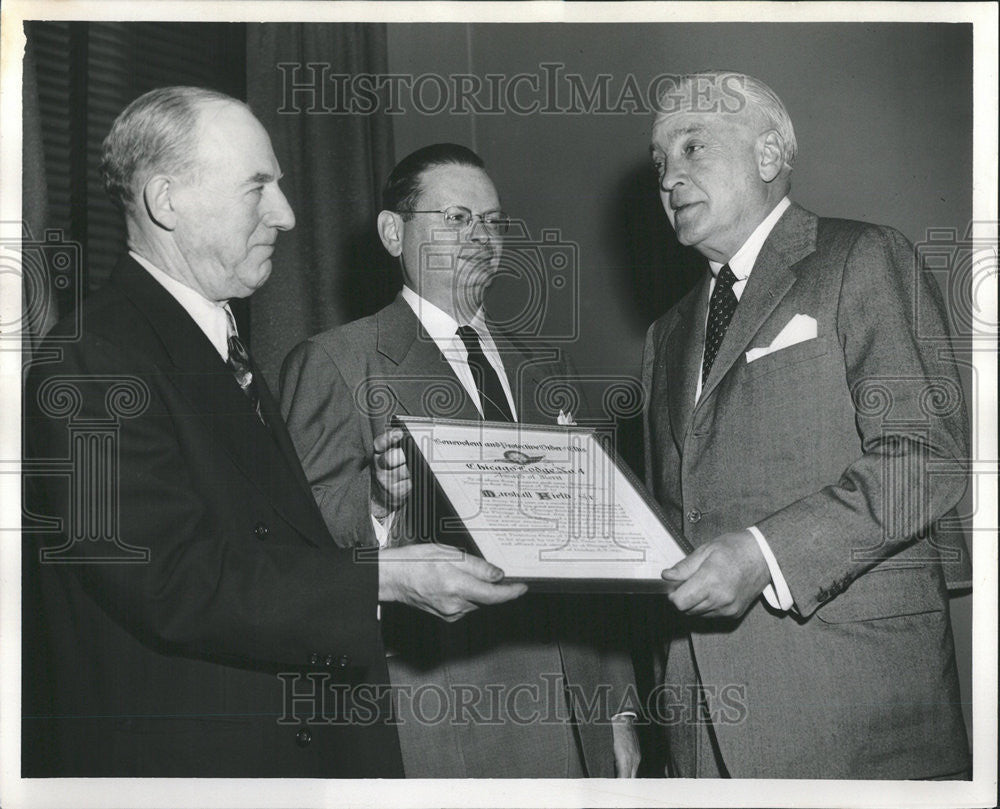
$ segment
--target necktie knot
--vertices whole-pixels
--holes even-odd
[[[721,269],[716,280],[716,288],[722,287],[722,289],[727,290],[732,288],[738,280],[732,271],[729,265],[725,264]]]
[[[463,325],[458,328],[457,332],[467,351],[470,355],[474,352],[481,351],[481,346],[478,334],[474,328],[468,325]]]

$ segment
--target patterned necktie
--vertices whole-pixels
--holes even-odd
[[[727,263],[722,267],[716,280],[714,289],[710,298],[702,372],[702,385],[705,384],[737,305],[738,301],[732,289],[737,280]]]
[[[471,326],[460,326],[457,331],[468,353],[468,361],[480,398],[484,420],[513,422],[513,418],[498,374],[483,353],[477,332]]]
[[[228,356],[227,363],[241,389],[249,399],[259,420],[266,426],[266,421],[261,410],[260,401],[247,349],[238,335],[234,318],[230,310],[226,306]]]

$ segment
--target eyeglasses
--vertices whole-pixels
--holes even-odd
[[[480,221],[490,234],[503,235],[507,233],[510,225],[510,217],[501,210],[490,211],[480,214],[475,214],[463,206],[451,206],[441,210],[395,211],[401,215],[412,214],[441,214],[447,228],[462,231],[471,228],[476,220]]]

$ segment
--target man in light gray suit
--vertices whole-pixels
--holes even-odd
[[[709,260],[705,279],[649,329],[645,349],[647,482],[696,550],[664,574],[673,608],[662,689],[673,709],[667,727],[671,775],[809,778],[968,778],[970,759],[960,705],[943,562],[968,562],[962,541],[949,548],[934,526],[963,496],[968,426],[939,290],[916,266],[911,246],[896,230],[857,222],[820,218],[787,200],[796,144],[791,122],[779,98],[764,83],[743,74],[712,72],[680,77],[664,96],[653,127],[652,150],[664,208],[681,244],[692,246]]]
[[[330,526],[371,514],[383,541],[390,546],[421,540],[423,532],[399,510],[411,489],[398,443],[400,430],[385,432],[394,414],[555,424],[561,412],[546,404],[541,383],[554,377],[571,383],[571,374],[555,350],[533,347],[499,329],[485,314],[484,299],[498,268],[507,221],[496,190],[477,154],[455,144],[437,144],[415,151],[396,166],[388,179],[378,220],[378,234],[389,253],[400,258],[405,286],[398,298],[376,314],[315,336],[291,351],[281,373],[282,410],[323,515]],[[383,609],[382,622],[406,777],[631,777],[640,763],[637,740],[627,709],[634,709],[633,671],[623,643],[623,627],[609,615],[610,598],[531,594],[451,626],[427,619],[412,609]],[[426,504],[412,500],[407,505],[419,512]],[[393,481],[393,470],[405,473]]]

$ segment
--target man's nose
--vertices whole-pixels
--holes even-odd
[[[660,179],[660,189],[664,192],[670,192],[678,185],[684,183],[684,174],[673,164],[668,163],[664,168],[663,173]]]
[[[487,244],[492,240],[493,235],[489,230],[484,222],[481,218],[474,218],[470,226],[469,239],[481,244]]]
[[[266,225],[284,231],[292,229],[295,224],[295,216],[284,194],[279,188],[275,186],[269,206],[264,218]]]

